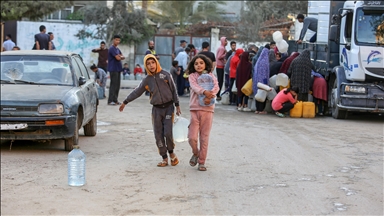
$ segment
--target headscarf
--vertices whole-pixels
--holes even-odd
[[[157,68],[155,73],[159,73],[162,69],[159,62],[155,56],[151,54],[147,54],[144,58],[144,67],[148,75],[149,75],[153,76],[154,74],[150,72],[151,71],[147,68],[146,63],[148,59],[154,59],[157,65]]]
[[[252,68],[252,64],[249,61],[249,52],[243,52],[241,56],[240,61],[237,68],[236,73],[236,87],[240,90],[251,77]],[[237,94],[238,96],[242,96],[243,95],[242,91],[239,91],[238,89]]]
[[[297,52],[293,52],[283,63],[279,71],[279,73],[284,73],[286,74],[288,70],[290,65],[294,59],[298,56],[299,56],[299,53]]]
[[[293,60],[288,70],[288,75],[290,75],[291,79],[291,86],[295,86],[299,88],[299,93],[308,93],[310,88],[311,78],[311,72],[314,67],[310,59],[310,51],[306,48],[298,57]]]
[[[288,57],[289,56],[282,56],[281,59],[280,59],[272,64],[270,66],[270,72],[269,76],[272,77],[274,75],[278,74],[281,67],[283,63]]]
[[[276,57],[275,52],[272,48],[270,51],[269,49],[269,63],[271,64],[277,61]]]
[[[252,86],[254,95],[255,94],[256,94],[258,89],[257,84],[259,82],[264,84],[268,84],[269,78],[269,56],[268,58],[269,53],[269,49],[263,49],[259,58],[254,68],[253,81]]]
[[[236,70],[240,60],[240,55],[245,51],[241,48],[240,48],[238,49],[237,49],[235,54],[232,58],[230,64],[230,78],[235,78],[236,76]]]
[[[264,46],[260,46],[257,53],[256,54],[253,58],[252,61],[252,68],[254,68],[254,66],[255,66],[258,59],[261,53],[264,48]]]

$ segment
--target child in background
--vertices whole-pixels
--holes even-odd
[[[142,69],[139,64],[136,64],[136,66],[134,70],[135,81],[136,79],[136,75],[140,75],[141,76],[143,72]],[[145,65],[144,66],[145,68]]]
[[[126,79],[126,75],[128,75],[129,77],[130,73],[130,70],[128,66],[128,63],[124,63],[123,72],[123,79],[125,80]]]
[[[168,165],[168,161],[167,150],[171,160],[171,166],[175,166],[180,162],[174,152],[174,143],[172,130],[173,128],[175,105],[176,107],[176,114],[181,115],[181,110],[179,106],[179,99],[177,93],[176,87],[171,77],[170,73],[163,70],[162,69],[156,57],[150,53],[144,57],[144,67],[148,74],[140,83],[127,97],[120,106],[119,110],[121,113],[126,105],[139,97],[147,90],[150,92],[150,103],[153,105],[152,110],[152,117],[153,129],[158,149],[163,160],[156,165],[159,167],[164,167]]]
[[[178,65],[178,60],[177,62],[176,60],[172,62],[172,66],[170,70],[170,72],[172,76],[173,80],[176,85],[176,89],[178,89],[177,84],[178,82],[177,81],[179,74],[180,76],[181,69]]]
[[[198,171],[206,171],[205,161],[206,161],[208,147],[209,137],[212,125],[215,103],[210,106],[201,106],[199,103],[199,95],[204,95],[206,98],[206,104],[212,99],[214,99],[219,90],[218,82],[216,77],[211,73],[212,69],[212,64],[211,60],[204,55],[198,54],[192,59],[187,68],[187,73],[189,74],[190,92],[190,109],[191,117],[188,135],[190,145],[192,149],[193,154],[189,162],[191,166],[196,166],[198,162]],[[214,82],[214,86],[212,90],[206,90],[198,84],[198,78],[205,72],[203,71],[207,71],[212,78]],[[199,144],[198,146],[198,140],[200,137]]]

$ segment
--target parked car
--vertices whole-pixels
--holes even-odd
[[[83,126],[85,136],[95,136],[97,131],[97,108],[99,103],[95,81],[90,78],[89,71],[78,54],[64,51],[26,50],[28,51],[7,51],[1,53],[1,114],[0,118],[1,126],[1,140],[41,140],[64,139],[66,152],[72,150],[74,145],[79,145],[79,129]]]

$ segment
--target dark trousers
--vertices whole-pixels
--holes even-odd
[[[185,78],[183,77],[184,73],[183,67],[182,66],[178,66],[181,68],[180,74],[178,76],[177,83],[178,81],[177,85],[178,89],[177,90],[179,96],[182,96],[184,94],[185,84]]]
[[[304,102],[308,101],[308,93],[299,93],[298,95],[298,99],[297,100],[299,101],[303,101]]]
[[[230,96],[230,103],[233,104],[231,103],[236,103],[237,101],[237,96],[236,98],[237,94],[234,94],[232,91],[233,86],[235,83],[235,78],[230,78],[230,84],[229,88]]]
[[[164,158],[167,154],[167,151],[173,151],[175,145],[173,139],[173,131],[172,133],[174,114],[174,108],[173,104],[163,108],[153,106],[152,111],[152,115],[153,129],[156,142],[156,144],[159,150],[159,154]]]
[[[316,42],[317,38],[317,33],[316,33],[310,38],[309,42],[313,43]]]
[[[295,105],[290,102],[285,102],[287,103],[283,103],[282,106],[284,107],[279,110],[277,110],[277,112],[282,113],[284,113],[290,111],[294,106]]]
[[[121,81],[121,77],[120,72],[110,72],[110,85],[109,92],[108,103],[115,102],[113,103],[117,103],[118,101],[118,96],[120,88]]]
[[[219,92],[217,93],[217,97],[220,97],[220,94],[223,86],[224,78],[224,69],[222,68],[216,68],[217,77],[219,86]]]
[[[224,76],[225,80],[225,84],[223,85],[225,85],[225,89],[227,89],[229,87],[230,83],[229,74],[225,74]]]
[[[243,99],[244,101],[244,105],[248,105],[248,101],[249,97],[243,94],[242,93],[240,97],[238,93],[237,98],[238,96],[238,104],[242,105],[243,103]]]
[[[264,111],[264,110],[266,106],[266,101],[262,102],[260,102],[256,100],[256,111],[260,112]]]

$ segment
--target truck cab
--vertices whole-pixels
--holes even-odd
[[[375,112],[384,113],[384,1],[332,1],[328,3],[329,13],[329,22],[328,41],[324,42],[319,41],[312,44],[303,44],[299,49],[310,49],[313,62],[318,71],[326,77],[328,84],[328,105],[332,112],[332,116],[337,119],[343,119],[347,117],[348,112]],[[319,23],[325,21],[319,19]],[[321,4],[318,0],[316,4]],[[320,31],[320,35],[325,33]]]

